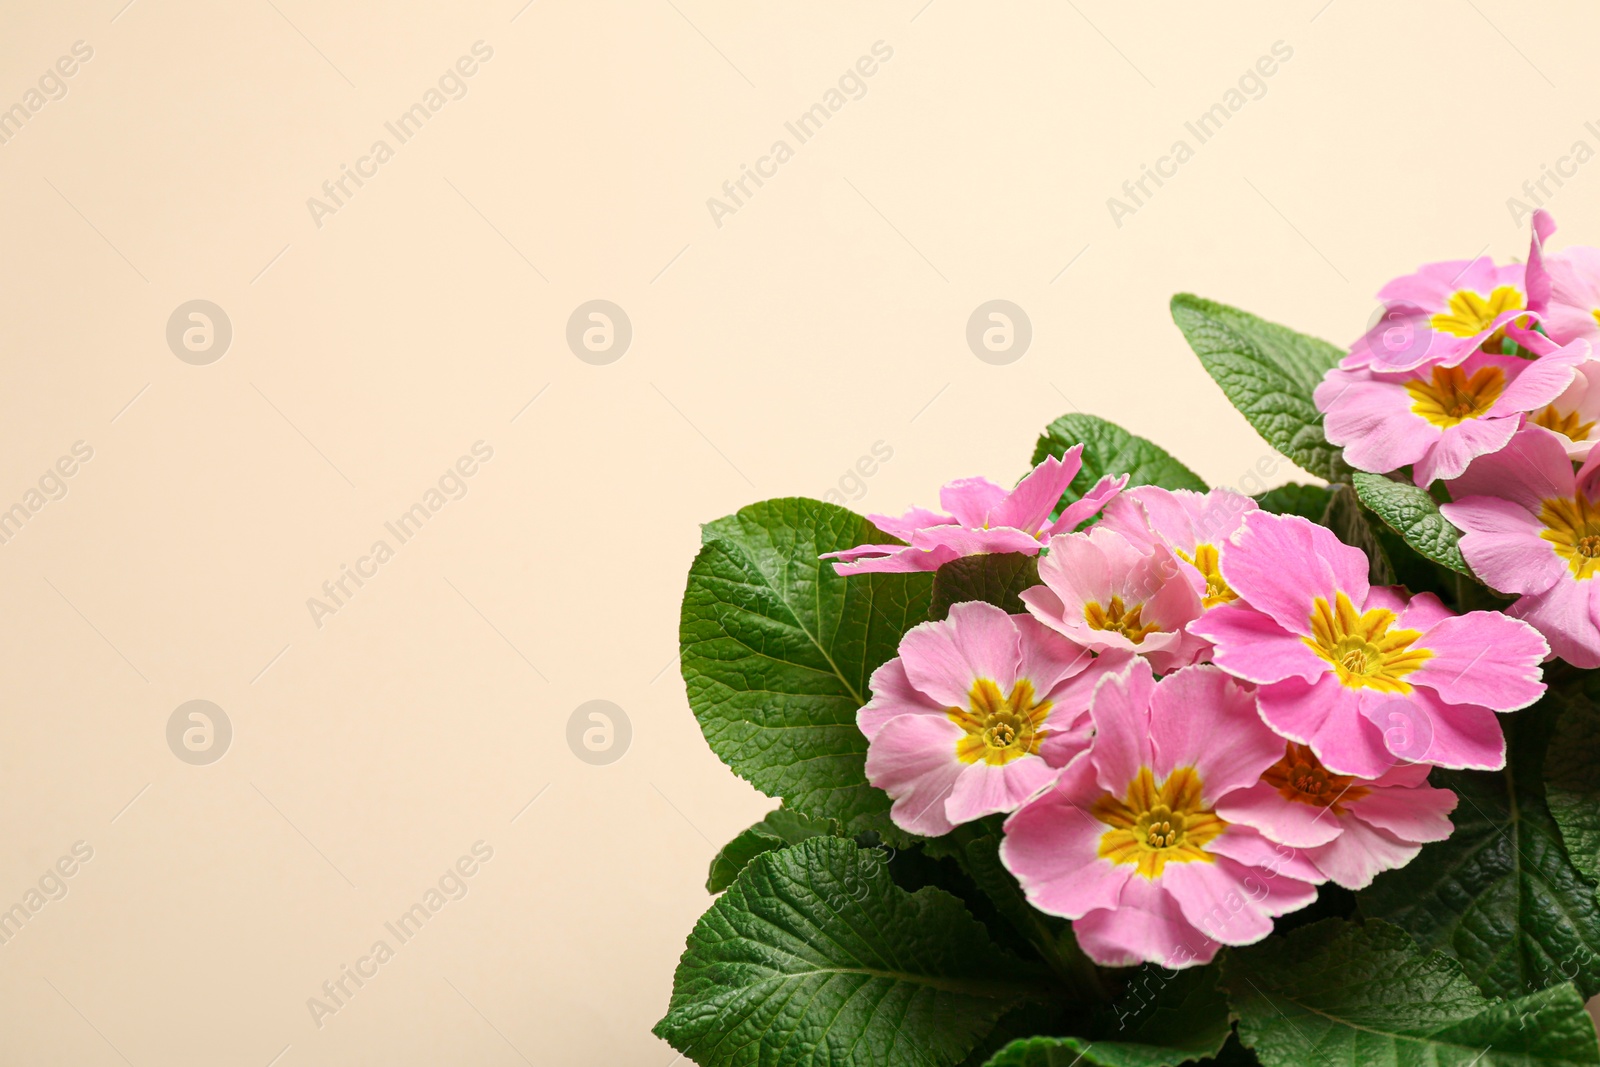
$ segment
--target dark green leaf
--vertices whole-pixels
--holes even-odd
[[[1362,915],[1390,920],[1405,928],[1424,948],[1441,950],[1461,961],[1467,975],[1492,996],[1515,997],[1571,979],[1586,997],[1600,992],[1600,909],[1593,887],[1572,864],[1544,798],[1543,766],[1555,705],[1548,700],[1535,707],[1500,717],[1510,747],[1505,772],[1433,771],[1430,784],[1455,791],[1461,800],[1451,817],[1456,829],[1446,841],[1428,845],[1408,866],[1379,876],[1372,886],[1358,895]]]
[[[1078,1063],[1100,1067],[1168,1067],[1217,1055],[1231,1031],[1227,1001],[1216,987],[1218,968],[1210,966],[1170,972],[1154,967],[1142,971],[1125,998],[1119,1004],[1104,1038],[1093,1040],[1074,1037],[1037,1037],[1013,1042],[989,1061],[988,1067],[1067,1067]]]
[[[953,1067],[965,1058],[1004,1013],[1030,999],[1047,999],[1052,992],[1046,981],[1026,965],[995,948],[983,928],[954,897],[930,887],[910,895],[893,884],[879,851],[860,849],[847,839],[821,837],[757,857],[696,924],[675,974],[670,1009],[654,1031],[702,1067],[767,1067],[773,1065],[863,1064],[878,1067]]]
[[[709,894],[720,893],[733,883],[740,871],[757,856],[765,852],[785,847],[813,837],[838,834],[837,824],[833,820],[813,819],[790,810],[780,808],[771,812],[761,821],[748,828],[723,847],[711,861],[706,887]]]
[[[1428,559],[1471,577],[1472,573],[1457,546],[1461,533],[1441,514],[1437,502],[1425,490],[1407,482],[1399,482],[1380,475],[1356,471],[1353,475],[1353,483],[1362,503],[1392,528],[1415,550]]]
[[[1021,613],[1027,610],[1018,597],[1021,591],[1039,584],[1037,557],[1020,553],[995,553],[961,557],[943,565],[935,573],[929,617],[936,620],[946,619],[951,604],[968,601],[982,601],[1000,607],[1009,613]]]
[[[1350,469],[1342,460],[1340,449],[1328,443],[1323,434],[1322,419],[1311,398],[1324,375],[1344,354],[1339,347],[1298,333],[1239,310],[1188,294],[1179,294],[1171,302],[1172,317],[1209,373],[1234,405],[1271,446],[1308,472],[1331,482],[1349,481]]]
[[[1563,705],[1547,755],[1545,784],[1549,809],[1561,831],[1566,850],[1576,868],[1591,880],[1600,880],[1600,709],[1589,696],[1575,692],[1561,701]]]
[[[1509,1002],[1491,1003],[1463,974],[1455,962],[1438,953],[1422,954],[1404,932],[1380,921],[1358,926],[1330,919],[1243,950],[1231,950],[1224,963],[1222,983],[1239,1018],[1240,1036],[1268,1067],[1410,1067],[1414,1065],[1578,1067],[1600,1063],[1594,1027],[1573,987],[1564,985]]]
[[[1262,509],[1273,513],[1298,515],[1311,521],[1320,523],[1327,509],[1332,491],[1326,486],[1291,483],[1267,491],[1254,498]]]
[[[1069,413],[1052,422],[1038,440],[1031,461],[1036,466],[1048,456],[1062,457],[1073,445],[1083,444],[1082,467],[1059,503],[1060,509],[1079,499],[1105,475],[1128,474],[1130,486],[1149,484],[1169,489],[1186,489],[1203,492],[1208,488],[1199,477],[1160,447],[1101,418],[1080,413]]]
[[[682,671],[690,704],[714,753],[768,796],[782,797],[789,808],[811,817],[839,819],[846,831],[878,830],[887,839],[907,839],[888,820],[889,799],[865,781],[866,740],[855,723],[856,711],[868,702],[870,674],[894,654],[904,632],[926,618],[933,580],[930,574],[872,574],[841,578],[819,554],[889,539],[864,519],[844,509],[816,500],[789,498],[755,504],[704,528],[705,543],[690,570],[681,616]]]

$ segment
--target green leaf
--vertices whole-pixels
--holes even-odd
[[[1349,481],[1350,469],[1341,458],[1341,450],[1327,442],[1322,431],[1322,417],[1311,400],[1315,387],[1344,354],[1340,348],[1233,308],[1188,294],[1178,294],[1171,301],[1172,316],[1205,368],[1231,401],[1272,447],[1308,472],[1331,482]]]
[[[1565,699],[1546,758],[1545,781],[1549,809],[1560,829],[1567,852],[1576,868],[1591,880],[1600,880],[1600,769],[1600,710],[1589,696],[1579,693]]]
[[[1090,1040],[1076,1037],[1036,1037],[1012,1042],[989,1061],[987,1067],[1066,1067],[1078,1063],[1103,1067],[1168,1067],[1217,1055],[1231,1031],[1227,1001],[1217,987],[1218,968],[1210,966],[1170,972],[1148,967],[1136,978],[1128,995],[1116,1007],[1105,1039]]]
[[[1222,982],[1239,1022],[1240,1036],[1267,1067],[1405,1067],[1427,1065],[1498,1067],[1513,1065],[1600,1065],[1600,1046],[1581,1000],[1572,986],[1562,986],[1509,1002],[1492,1003],[1467,979],[1455,962],[1438,953],[1422,954],[1402,930],[1378,921],[1356,927],[1341,920],[1327,920],[1246,949],[1231,950],[1224,961]]]
[[[1059,503],[1058,510],[1079,499],[1105,475],[1128,474],[1130,486],[1149,484],[1169,489],[1186,489],[1203,492],[1208,488],[1199,477],[1157,445],[1101,418],[1081,413],[1071,413],[1054,420],[1038,440],[1031,460],[1035,467],[1048,456],[1062,457],[1073,445],[1083,444],[1082,467]]]
[[[833,820],[814,819],[780,807],[771,812],[761,821],[748,828],[723,847],[711,861],[706,887],[708,893],[718,894],[732,884],[741,870],[758,855],[795,844],[814,837],[836,835],[839,829]]]
[[[1298,515],[1311,521],[1320,523],[1327,510],[1332,493],[1328,486],[1291,483],[1267,491],[1254,498],[1262,509],[1277,514]]]
[[[1509,746],[1507,769],[1499,773],[1434,770],[1430,784],[1455,791],[1461,799],[1451,818],[1455,828],[1448,840],[1428,845],[1408,866],[1382,875],[1358,896],[1361,915],[1389,920],[1405,928],[1424,948],[1441,950],[1460,961],[1469,977],[1492,996],[1514,997],[1571,979],[1586,997],[1600,992],[1600,907],[1593,887],[1572,864],[1544,797],[1543,763],[1556,704],[1551,700],[1500,718]]]
[[[876,1067],[950,1067],[961,1062],[1005,1012],[1030,999],[1046,999],[1053,991],[1030,967],[1000,951],[957,899],[932,887],[908,894],[893,884],[879,851],[860,849],[847,839],[818,837],[756,858],[696,924],[675,975],[669,1011],[653,1031],[702,1067],[766,1067],[770,1065],[870,1064]]]
[[[1321,522],[1329,528],[1345,543],[1362,550],[1369,559],[1369,581],[1375,585],[1392,585],[1396,580],[1393,565],[1353,490],[1348,485],[1340,485],[1333,488],[1326,512]]]
[[[1362,503],[1398,533],[1410,546],[1424,557],[1469,577],[1473,576],[1458,547],[1461,532],[1441,514],[1438,504],[1427,491],[1408,482],[1398,482],[1381,475],[1355,471],[1352,481]]]
[[[994,553],[961,557],[943,565],[935,573],[929,617],[936,620],[946,619],[951,604],[968,601],[982,601],[1000,607],[1009,613],[1021,613],[1027,610],[1018,597],[1020,592],[1039,583],[1037,557],[1021,553]]]
[[[804,816],[839,819],[846,831],[878,830],[886,839],[907,840],[888,820],[889,798],[865,781],[866,740],[856,725],[856,711],[868,702],[871,673],[894,654],[903,633],[926,618],[933,578],[928,574],[872,574],[841,578],[819,554],[889,539],[864,519],[840,507],[801,497],[755,504],[704,528],[705,544],[691,567],[681,613],[682,670],[690,704],[712,750],[743,778]]]

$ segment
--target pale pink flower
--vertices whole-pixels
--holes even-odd
[[[1012,616],[983,601],[954,604],[946,620],[919,624],[903,636],[897,657],[883,664],[871,677],[872,700],[858,712],[857,723],[869,740],[866,778],[894,799],[890,817],[900,828],[934,837],[984,815],[1009,812],[1055,777],[1057,770],[1084,749],[1088,739],[1087,704],[1095,682],[1117,662],[1094,657],[1025,615]]]
[[[1205,650],[1205,643],[1190,635],[1185,626],[1202,614],[1204,582],[1185,571],[1172,551],[1159,541],[1137,546],[1122,534],[1098,525],[1083,533],[1060,534],[1051,540],[1048,553],[1039,563],[1040,584],[1024,591],[1020,598],[1035,618],[1080,646],[1103,653],[1136,654],[1150,659],[1157,670],[1168,671],[1192,662]]]
[[[1485,256],[1470,261],[1456,260],[1425,265],[1413,274],[1394,279],[1378,292],[1386,312],[1376,325],[1354,343],[1339,367],[1346,370],[1405,371],[1429,365],[1454,366],[1488,344],[1493,349],[1505,327],[1513,322],[1532,323],[1525,313],[1528,303],[1522,264],[1498,266]]]
[[[1099,512],[1126,484],[1127,476],[1101,478],[1083,497],[1067,506],[1053,522],[1049,517],[1081,468],[1082,444],[1071,447],[1061,459],[1047,457],[1011,491],[983,478],[964,478],[945,485],[939,496],[947,515],[916,507],[899,517],[870,514],[869,519],[880,529],[907,544],[870,544],[824,555],[841,575],[874,572],[930,571],[963,556],[987,553],[1023,553],[1035,556],[1056,533],[1072,530]]]
[[[1325,766],[1341,774],[1377,779],[1402,759],[1455,768],[1500,769],[1505,759],[1505,739],[1495,713],[1528,707],[1544,693],[1540,664],[1550,649],[1531,626],[1490,610],[1454,615],[1428,592],[1407,599],[1397,587],[1370,587],[1366,554],[1339,541],[1330,530],[1301,518],[1258,511],[1247,516],[1222,566],[1225,579],[1241,600],[1213,608],[1189,627],[1213,644],[1212,661],[1232,675],[1257,685],[1262,718],[1280,735],[1309,747]],[[1390,729],[1397,714],[1414,732],[1405,737]]]
[[[1079,945],[1094,962],[1113,967],[1154,961],[1173,969],[1210,962],[1220,946],[1253,944],[1272,932],[1273,918],[1311,903],[1320,874],[1292,849],[1275,845],[1254,828],[1225,819],[1219,809],[1235,792],[1251,788],[1284,753],[1283,742],[1260,722],[1252,693],[1219,670],[1205,665],[1184,668],[1156,682],[1148,662],[1138,659],[1099,682],[1089,712],[1096,732],[1088,750],[1067,766],[1055,783],[1006,820],[1000,856],[1036,909],[1070,919]]]

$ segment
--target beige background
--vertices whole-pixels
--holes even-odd
[[[1238,484],[1266,450],[1205,377],[1166,314],[1169,294],[1190,289],[1343,343],[1363,329],[1381,282],[1429,259],[1526,252],[1505,202],[1582,139],[1600,148],[1591,14],[1491,0],[1396,5],[1340,0],[1143,11],[1111,3],[738,4],[719,0],[347,3],[155,0],[26,5],[7,0],[0,18],[0,108],[18,102],[77,40],[94,54],[0,151],[5,238],[0,263],[0,509],[12,506],[80,439],[94,454],[0,551],[0,641],[6,669],[0,768],[0,908],[19,902],[78,840],[94,854],[0,951],[3,1064],[671,1064],[674,1052],[651,1036],[714,849],[771,805],[718,764],[700,739],[674,668],[678,601],[701,523],[768,496],[826,493],[879,440],[894,454],[865,484],[861,511],[931,503],[941,480],[969,473],[1016,479],[1043,424],[1072,407],[1105,415],[1170,447],[1211,482]],[[319,1029],[306,1005],[480,839],[494,858]],[[319,629],[306,605],[479,440],[494,458]],[[1280,40],[1293,58],[1119,228],[1105,202],[1158,157]],[[613,700],[632,720],[632,747],[609,767],[584,764],[566,745],[567,717],[589,699]],[[635,334],[620,362],[590,366],[566,347],[567,316],[594,297],[622,305]],[[963,337],[974,307],[1012,299],[1032,318],[1032,348],[1006,367],[979,362]],[[167,748],[168,716],[191,698],[222,706],[235,733],[221,761],[191,767]],[[220,362],[190,366],[164,340],[173,309],[199,297],[224,308],[235,336]],[[494,54],[408,144],[384,130],[480,39]],[[808,144],[784,130],[879,40],[894,53]],[[1577,169],[1551,201],[1565,241],[1600,242],[1600,162]],[[782,137],[795,155],[718,227],[705,202]],[[381,137],[396,153],[319,228],[306,203]]]

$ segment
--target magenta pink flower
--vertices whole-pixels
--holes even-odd
[[[1507,613],[1533,625],[1548,641],[1553,654],[1582,669],[1600,668],[1600,621],[1600,537],[1600,451],[1593,452],[1577,474],[1559,437],[1534,426],[1518,433],[1504,451],[1477,459],[1462,477],[1448,484],[1455,502],[1440,506],[1445,516],[1463,531],[1459,549],[1478,577],[1500,593],[1520,596]]]
[[[1495,713],[1529,706],[1545,691],[1540,666],[1549,648],[1533,627],[1493,611],[1454,615],[1430,593],[1406,599],[1396,587],[1369,587],[1366,554],[1340,542],[1330,530],[1301,518],[1257,511],[1247,516],[1223,563],[1224,576],[1241,600],[1214,608],[1192,624],[1190,629],[1214,644],[1213,661],[1229,673],[1257,685],[1262,718],[1282,737],[1308,746],[1326,767],[1340,774],[1378,779],[1401,758],[1453,768],[1498,769],[1504,765],[1505,741]]]
[[[1483,352],[1471,353],[1452,365],[1436,362],[1400,373],[1382,373],[1372,370],[1331,370],[1313,394],[1317,408],[1325,414],[1324,432],[1330,442],[1344,447],[1344,460],[1360,470],[1384,474],[1414,464],[1413,479],[1418,486],[1460,476],[1473,458],[1501,450],[1524,421],[1524,414],[1545,410],[1576,385],[1579,366],[1590,361],[1590,345],[1581,339],[1566,347],[1549,346],[1546,353],[1532,360]]]
[[[1158,541],[1136,546],[1120,533],[1097,525],[1085,533],[1060,534],[1051,540],[1048,553],[1039,563],[1040,584],[1022,592],[1021,598],[1034,618],[1078,645],[1102,653],[1135,654],[1149,658],[1158,670],[1166,671],[1193,662],[1206,646],[1190,634],[1184,627],[1203,612],[1204,581],[1184,570],[1172,551]]]
[[[837,559],[834,570],[841,575],[872,572],[931,571],[954,559],[973,554],[1018,552],[1036,555],[1055,533],[1072,530],[1100,511],[1126,484],[1127,476],[1102,478],[1080,499],[1067,506],[1053,523],[1049,516],[1081,468],[1082,444],[1071,447],[1061,459],[1047,457],[1011,491],[982,478],[959,479],[941,489],[940,502],[950,515],[914,508],[898,518],[880,515],[868,516],[881,530],[908,543],[903,545],[863,545],[822,557]]]
[[[1094,683],[1117,663],[1096,658],[1024,615],[1012,616],[985,602],[954,604],[946,621],[921,623],[903,636],[898,657],[883,664],[871,677],[872,700],[858,712],[857,723],[869,740],[866,767],[867,780],[893,797],[892,820],[907,831],[936,837],[986,814],[1009,812],[1055,777],[1056,770],[1082,751],[1088,739],[1087,707]]]
[[[1352,891],[1367,887],[1379,872],[1405,866],[1420,852],[1422,843],[1444,840],[1453,828],[1448,816],[1458,803],[1455,793],[1427,786],[1428,766],[1409,763],[1398,765],[1375,780],[1337,774],[1326,769],[1307,746],[1287,741],[1283,757],[1265,771],[1259,783],[1232,793],[1218,802],[1216,813],[1230,822],[1252,826],[1273,841],[1296,848],[1325,877]]]
[[[1522,265],[1495,266],[1491,259],[1482,257],[1469,261],[1448,261],[1424,265],[1414,274],[1392,280],[1377,293],[1387,313],[1355,343],[1339,367],[1345,370],[1404,371],[1429,365],[1454,366],[1494,340],[1509,323],[1530,324],[1523,312],[1529,306]]]
[[[1115,966],[1154,961],[1173,969],[1210,962],[1221,945],[1248,945],[1270,934],[1273,918],[1311,903],[1320,874],[1291,849],[1276,846],[1255,829],[1226,819],[1219,809],[1234,793],[1252,787],[1284,754],[1283,742],[1262,724],[1249,691],[1212,666],[1182,668],[1157,683],[1149,663],[1136,658],[1121,672],[1104,677],[1096,689],[1089,713],[1096,733],[1089,749],[1064,769],[1057,781],[1006,820],[1000,856],[1036,909],[1071,919],[1079,945],[1098,964]]]
[[[1238,529],[1245,515],[1259,508],[1254,499],[1230,489],[1218,488],[1205,493],[1146,485],[1127,489],[1106,507],[1098,528],[1113,530],[1147,551],[1160,544],[1175,554],[1195,583],[1206,608],[1237,599],[1220,574],[1220,555],[1227,550],[1229,537]]]

